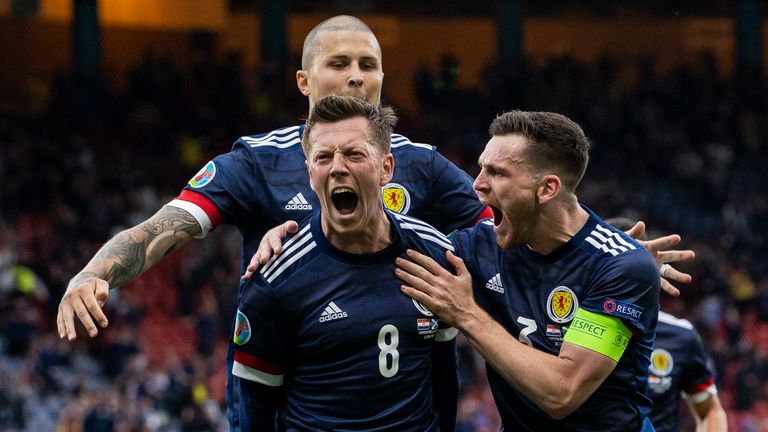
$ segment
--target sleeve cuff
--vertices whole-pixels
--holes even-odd
[[[195,204],[188,201],[184,201],[179,199],[175,199],[165,205],[176,207],[189,212],[199,223],[202,229],[201,233],[194,238],[202,239],[207,236],[207,235],[213,227],[211,220],[205,212],[205,211]]]

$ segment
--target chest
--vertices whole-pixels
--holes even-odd
[[[388,263],[379,265],[344,266],[343,270],[333,271],[333,263],[329,262],[325,274],[314,274],[311,286],[295,292],[286,299],[287,309],[295,322],[295,332],[297,343],[297,356],[323,352],[342,357],[369,351],[374,354],[386,350],[397,350],[401,351],[430,349],[438,329],[438,320],[431,312],[400,292],[401,280],[394,278],[394,263]]]
[[[591,278],[588,272],[576,271],[581,266],[563,266],[558,263],[546,265],[533,264],[524,266],[511,264],[505,260],[489,260],[473,272],[473,287],[478,303],[490,312],[492,316],[523,343],[554,353],[558,352],[565,334],[579,307],[589,295]]]

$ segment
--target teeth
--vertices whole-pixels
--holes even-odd
[[[333,194],[349,192],[350,193],[354,193],[354,190],[348,187],[339,187],[341,188],[334,189],[332,192]]]

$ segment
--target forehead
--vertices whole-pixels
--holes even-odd
[[[313,150],[326,149],[330,149],[353,146],[365,146],[368,141],[368,132],[369,120],[363,117],[355,117],[332,123],[316,123],[310,132],[309,141]]]
[[[486,146],[479,159],[479,162],[484,165],[504,166],[516,164],[524,163],[523,153],[527,143],[525,138],[520,135],[504,135],[502,136],[493,136]]]
[[[318,34],[316,40],[316,44],[321,49],[319,54],[323,56],[339,56],[343,55],[353,57],[372,57],[380,60],[380,50],[377,41],[372,33],[354,30],[332,30],[330,31],[323,31]]]

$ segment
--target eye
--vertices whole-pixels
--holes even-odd
[[[348,152],[347,158],[353,161],[360,161],[364,159],[366,155],[362,152],[358,151],[353,151],[349,153]]]
[[[313,160],[316,162],[321,162],[326,161],[330,159],[330,154],[326,153],[316,153]]]

